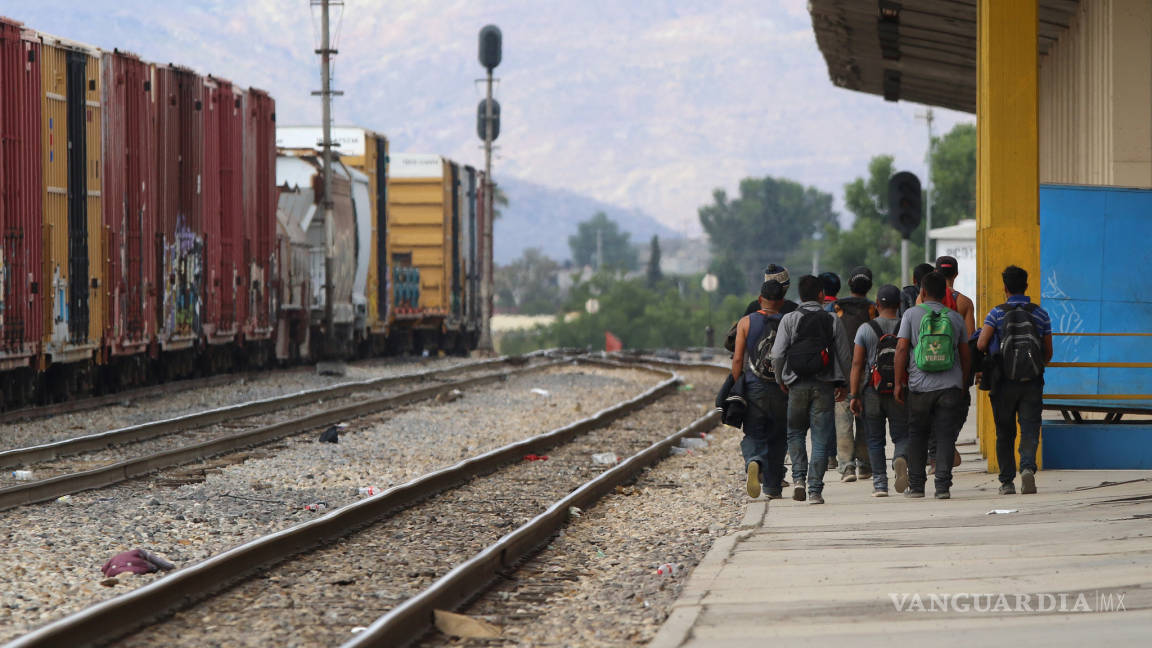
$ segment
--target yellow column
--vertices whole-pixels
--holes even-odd
[[[1000,274],[1006,266],[1014,264],[1029,270],[1032,296],[1039,297],[1040,259],[1040,239],[1038,205],[1038,124],[1037,4],[1036,0],[978,0],[978,85],[977,108],[978,146],[977,192],[978,248],[978,302],[984,310],[1004,300]],[[986,391],[978,394],[980,447],[987,458],[990,473],[999,471],[995,453],[995,430]]]

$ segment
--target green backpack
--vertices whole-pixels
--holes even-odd
[[[923,304],[919,306],[926,311],[919,325],[918,340],[914,350],[915,363],[920,370],[929,373],[950,370],[955,364],[955,336],[951,320],[949,316],[950,309],[943,307],[938,311],[934,311],[929,305]]]

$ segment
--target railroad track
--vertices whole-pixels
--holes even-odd
[[[187,378],[159,384],[127,389],[111,393],[84,397],[42,405],[33,405],[0,412],[0,425],[48,418],[60,415],[88,411],[122,403],[126,401],[133,402],[151,399],[188,390],[230,385],[240,380],[259,380],[281,373],[309,372],[314,369],[310,366],[281,369],[264,369],[245,372],[228,373],[196,378]],[[367,361],[380,361],[379,357]],[[355,361],[349,365],[357,365]]]
[[[299,562],[334,558],[340,565],[350,560],[358,543],[374,561],[370,571],[391,573],[387,563],[405,547],[431,545],[441,554],[459,551],[447,545],[469,539],[485,515],[517,516],[530,521],[446,575],[458,580],[437,582],[428,593],[409,597],[402,590],[393,613],[357,637],[357,645],[367,645],[383,631],[389,638],[382,645],[394,645],[396,623],[423,632],[432,616],[420,613],[428,604],[447,604],[444,596],[461,596],[460,582],[473,586],[491,579],[483,570],[501,570],[538,546],[567,518],[569,506],[585,506],[667,452],[677,438],[714,426],[714,415],[708,414],[670,437],[661,431],[652,445],[650,429],[631,442],[642,450],[605,472],[587,466],[587,455],[576,465],[554,456],[552,461],[524,462],[523,457],[554,449],[562,455],[591,435],[590,443],[600,444],[638,426],[629,415],[674,391],[679,377],[670,371],[647,368],[665,379],[637,396],[558,429],[498,448],[420,477],[306,523],[244,544],[124,595],[86,609],[15,640],[8,646],[91,645],[114,641],[148,623],[234,585],[224,596],[280,580],[280,570],[293,568],[284,562],[295,554],[316,550]],[[528,497],[494,498],[493,480],[511,479],[513,492],[533,490],[522,478],[532,470],[563,497],[546,507]],[[458,500],[458,506],[486,508],[467,514],[461,530],[457,524],[437,529],[436,519],[448,515],[442,508]],[[126,645],[145,645],[151,640],[141,634],[126,638]],[[275,565],[275,573],[254,581],[252,576]],[[453,537],[439,548],[435,538]],[[594,479],[586,480],[588,470],[595,472]]]
[[[323,403],[329,405],[325,410],[181,446],[106,464],[93,468],[0,488],[0,510],[51,500],[80,491],[103,487],[143,476],[164,469],[259,445],[313,429],[360,417],[408,403],[434,397],[442,392],[499,381],[519,372],[541,369],[564,361],[552,360],[533,365],[530,361],[548,357],[546,352],[519,358],[501,357],[449,368],[360,381],[251,402],[31,447],[0,452],[0,467],[33,465],[63,456],[103,450],[111,446],[138,442],[283,410]],[[332,407],[331,400],[415,381],[434,383],[394,394]],[[502,365],[525,364],[458,380],[446,379],[453,374]]]

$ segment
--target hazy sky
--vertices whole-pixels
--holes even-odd
[[[841,197],[843,184],[863,173],[872,154],[893,153],[899,167],[923,174],[927,136],[925,124],[914,116],[924,108],[839,89],[830,84],[803,0],[619,1],[347,0],[332,25],[339,30],[335,83],[346,94],[335,102],[334,121],[377,129],[391,137],[393,152],[436,152],[479,166],[484,161],[475,132],[475,107],[482,94],[475,36],[484,23],[497,23],[504,32],[504,61],[497,71],[503,120],[495,171],[542,184],[564,187],[624,206],[640,208],[681,231],[699,232],[696,210],[718,186],[733,192],[740,178],[772,174],[812,184]],[[0,14],[25,22],[29,27],[103,47],[131,50],[149,61],[175,62],[271,92],[278,102],[278,121],[283,124],[318,123],[321,108],[310,92],[319,88],[319,65],[316,57],[318,14],[306,0],[85,0],[0,0]],[[974,116],[938,110],[938,133]]]

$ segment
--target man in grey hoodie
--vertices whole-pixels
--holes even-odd
[[[782,316],[771,354],[776,379],[788,396],[788,451],[791,458],[794,483],[793,500],[822,504],[823,477],[828,465],[828,446],[835,442],[834,402],[843,400],[851,367],[851,345],[839,318],[823,309],[823,286],[819,278],[806,275],[799,280],[799,295],[802,302],[797,310]],[[805,446],[808,429],[812,432],[812,454],[809,462]]]

